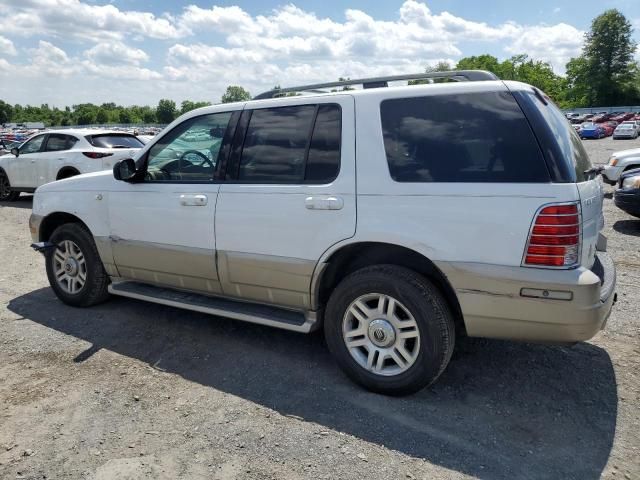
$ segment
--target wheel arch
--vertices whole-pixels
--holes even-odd
[[[431,280],[442,293],[454,316],[456,331],[466,335],[466,331],[461,307],[454,289],[444,273],[437,266],[434,262],[424,255],[408,247],[390,243],[373,241],[361,241],[341,246],[330,254],[317,265],[312,284],[312,297],[315,308],[321,308],[325,305],[332,291],[342,279],[358,269],[377,264],[390,264],[405,267],[422,275]]]
[[[43,242],[48,241],[55,229],[64,224],[71,223],[76,223],[80,224],[90,232],[91,231],[85,222],[75,215],[65,212],[53,212],[45,217],[40,224],[39,233],[39,241]]]
[[[56,181],[59,180],[69,178],[78,175],[82,174],[81,173],[77,168],[70,166],[63,166],[58,172],[56,176]]]

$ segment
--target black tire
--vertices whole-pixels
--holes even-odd
[[[429,280],[413,271],[403,267],[392,265],[378,265],[360,269],[346,277],[333,291],[328,302],[324,317],[324,332],[329,349],[341,367],[352,380],[369,390],[388,395],[403,395],[413,393],[433,383],[440,375],[449,363],[454,347],[455,339],[454,318],[440,291]],[[417,324],[420,337],[419,349],[414,363],[406,370],[396,375],[385,376],[368,371],[353,358],[343,339],[342,326],[348,307],[360,296],[373,293],[388,295],[402,303],[413,316]]]
[[[8,177],[4,171],[0,171],[0,201],[5,201],[12,202],[17,200],[20,196],[20,192],[13,191],[9,190],[10,184]]]
[[[66,304],[77,307],[88,307],[105,301],[109,296],[107,289],[110,280],[104,269],[91,233],[82,225],[78,223],[69,223],[60,226],[53,231],[49,241],[57,245],[62,245],[62,241],[69,240],[78,246],[84,258],[86,269],[86,279],[84,284],[75,294],[64,290],[57,280],[54,268],[54,256],[57,249],[50,248],[45,255],[46,270],[49,282],[57,297]]]

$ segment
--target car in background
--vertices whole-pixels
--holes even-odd
[[[34,135],[18,147],[13,147],[10,153],[0,157],[0,201],[12,201],[17,199],[21,192],[32,192],[41,185],[85,173],[111,169],[117,161],[133,156],[145,144],[132,134],[116,131],[91,129],[81,130],[64,129],[48,131]]]
[[[587,122],[582,124],[580,129],[578,132],[582,139],[599,139],[605,137],[605,131],[600,124],[596,124],[591,122]]]
[[[627,171],[621,175],[618,184],[618,188],[614,193],[614,202],[617,207],[629,214],[638,218],[640,218],[640,168]]]
[[[599,126],[604,130],[605,134],[605,136],[612,136],[615,129],[616,128],[610,125],[606,122],[602,123],[600,123]]]
[[[611,185],[615,185],[618,181],[622,173],[626,172],[633,169],[640,168],[640,148],[618,151],[613,153],[609,159],[602,172],[603,181]]]
[[[638,138],[639,134],[638,129],[633,122],[624,122],[619,125],[615,128],[613,135],[613,140],[620,139],[634,139]]]

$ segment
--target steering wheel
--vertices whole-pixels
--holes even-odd
[[[180,163],[184,160],[190,161],[186,157],[193,154],[203,159],[198,166],[203,168],[207,163],[213,170],[214,166],[213,162],[206,156],[206,155],[199,151],[195,150],[188,150],[183,153],[179,159]],[[189,162],[192,163],[194,162]]]

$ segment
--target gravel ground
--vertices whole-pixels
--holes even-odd
[[[93,478],[335,479],[564,478],[640,479],[640,328],[640,221],[616,209],[609,197],[605,205],[609,250],[618,266],[618,301],[606,329],[589,342],[566,347],[471,339],[460,341],[449,368],[434,387],[406,398],[389,398],[365,392],[348,382],[332,361],[319,334],[306,336],[120,298],[86,311],[63,306],[48,288],[42,258],[31,250],[27,224],[32,199],[26,195],[18,203],[0,206],[0,363],[0,479]],[[609,138],[584,142],[595,162],[605,162],[612,151],[640,145],[640,141],[614,141]]]

